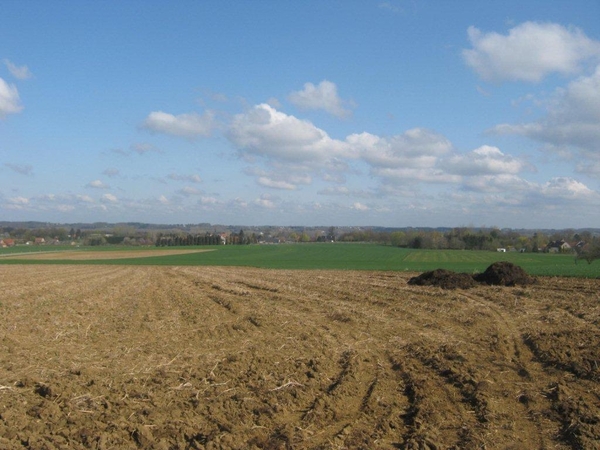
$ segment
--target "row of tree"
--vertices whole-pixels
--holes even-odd
[[[204,234],[186,234],[182,233],[172,234],[167,234],[159,233],[155,242],[156,247],[187,246],[216,245],[219,245],[223,243],[220,235],[208,233]]]
[[[470,228],[460,227],[444,232],[436,230],[413,230],[386,232],[386,231],[377,232],[370,229],[353,231],[339,235],[336,240],[344,242],[373,242],[408,248],[425,249],[445,249],[484,250],[493,251],[499,248],[512,249],[527,252],[542,252],[546,250],[550,242],[563,241],[573,244],[581,242],[588,244],[595,243],[599,238],[586,231],[578,232],[567,230],[549,235],[539,232],[524,234],[511,230],[502,230],[495,228],[474,230]]]

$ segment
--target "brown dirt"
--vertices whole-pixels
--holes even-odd
[[[105,266],[14,266],[0,266],[0,448],[5,449],[352,449],[592,449],[600,439],[600,404],[599,363],[600,333],[599,280],[540,278],[536,284],[510,288],[481,284],[467,291],[408,285],[411,274],[390,272],[316,271],[274,271],[244,268]]]

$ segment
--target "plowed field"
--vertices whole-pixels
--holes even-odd
[[[413,449],[594,449],[600,440],[600,280],[545,278],[528,287],[479,286],[466,291],[406,285],[413,273],[352,271],[280,271],[242,268],[98,266],[17,266],[0,266],[0,449],[343,449],[405,448]]]

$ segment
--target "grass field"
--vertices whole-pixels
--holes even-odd
[[[361,270],[424,271],[442,268],[469,273],[482,272],[494,261],[509,261],[519,265],[532,275],[594,277],[600,276],[600,262],[589,264],[584,261],[575,264],[573,255],[521,253],[503,253],[480,251],[438,250],[423,250],[407,249],[371,244],[301,244],[295,245],[170,247],[165,249],[154,248],[92,247],[74,249],[70,247],[61,248],[49,247],[18,247],[0,250],[0,264],[80,264],[198,266],[239,266],[278,269],[332,269]],[[86,258],[74,258],[80,252],[87,252]],[[169,254],[177,248],[180,254]],[[47,251],[52,251],[52,257],[48,256]],[[113,253],[115,258],[108,257]],[[93,257],[97,252],[98,258]]]

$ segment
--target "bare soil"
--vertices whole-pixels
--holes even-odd
[[[0,449],[377,449],[594,449],[600,440],[600,280],[539,278],[536,284],[515,287],[478,285],[468,290],[446,290],[439,287],[409,285],[410,273],[350,271],[275,271],[243,268],[107,266],[15,266],[0,266]]]

